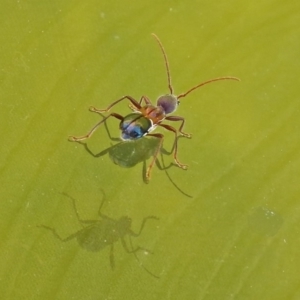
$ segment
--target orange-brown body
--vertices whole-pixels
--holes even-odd
[[[160,106],[155,106],[150,104],[146,104],[146,105],[142,107],[139,109],[138,110],[143,116],[149,119],[153,122],[154,126],[156,124],[158,124],[164,120],[166,116],[164,109]]]

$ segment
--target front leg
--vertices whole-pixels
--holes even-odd
[[[169,125],[165,124],[158,124],[158,126],[160,126],[168,130],[173,132],[175,134],[174,145],[174,150],[173,157],[177,165],[181,168],[185,170],[189,167],[188,166],[184,164],[180,163],[177,157],[178,147],[178,142],[177,144],[178,139],[177,130],[173,127]],[[189,135],[188,137],[190,137]]]
[[[145,104],[145,105],[150,104],[152,104],[149,98],[145,96],[142,96],[139,102],[139,105],[141,106],[137,107],[131,104],[129,104],[129,108],[133,111],[135,112],[140,110],[139,109],[142,107],[142,103],[144,100]]]
[[[178,130],[179,133],[185,137],[190,138],[191,138],[192,134],[189,134],[182,131],[183,127],[185,123],[185,119],[183,117],[177,116],[168,116],[164,119],[166,120],[173,121],[178,121],[182,122]]]

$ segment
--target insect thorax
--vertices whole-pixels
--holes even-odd
[[[153,125],[157,124],[164,120],[166,116],[165,109],[161,106],[154,106],[150,104],[148,104],[146,105],[140,109],[140,111],[142,114],[144,116],[149,119],[153,122]]]

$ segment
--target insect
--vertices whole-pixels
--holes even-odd
[[[140,261],[137,255],[137,251],[143,251],[146,253],[152,253],[151,251],[138,246],[134,248],[131,238],[140,236],[147,221],[151,219],[159,220],[154,216],[149,216],[144,218],[137,234],[131,228],[132,219],[126,216],[123,216],[116,220],[105,215],[101,211],[103,205],[105,201],[105,195],[103,191],[103,199],[98,211],[99,219],[97,220],[85,220],[81,219],[76,207],[75,199],[67,194],[63,193],[67,197],[72,200],[72,204],[77,218],[82,227],[83,228],[67,237],[63,238],[57,233],[55,229],[44,225],[37,226],[46,229],[52,232],[54,236],[64,243],[73,239],[77,239],[78,244],[87,251],[94,252],[100,251],[110,245],[110,265],[113,270],[115,266],[114,257],[114,245],[119,239],[123,247],[126,252],[134,255],[140,266],[153,277],[160,278],[148,270]],[[130,248],[127,244],[125,237],[128,237]]]
[[[177,146],[178,135],[181,135],[187,138],[191,138],[191,134],[183,132],[183,128],[186,120],[180,116],[170,116],[171,113],[175,112],[180,103],[180,99],[185,97],[193,91],[206,84],[217,81],[224,80],[232,80],[241,81],[238,78],[230,76],[214,78],[201,83],[191,88],[187,91],[176,96],[173,91],[168,60],[165,50],[159,38],[154,34],[152,34],[159,46],[162,52],[166,69],[169,92],[171,93],[159,96],[155,106],[147,96],[142,96],[139,101],[128,95],[124,96],[110,104],[106,109],[98,109],[92,106],[90,107],[90,111],[101,114],[109,111],[114,106],[124,100],[129,100],[130,102],[129,106],[133,112],[125,116],[112,112],[95,125],[86,135],[78,137],[73,136],[69,136],[69,141],[81,141],[90,138],[97,128],[109,118],[113,117],[120,120],[121,139],[125,141],[131,141],[139,139],[145,136],[151,136],[159,139],[159,145],[153,155],[153,158],[146,171],[147,183],[150,179],[151,171],[159,153],[163,143],[164,137],[163,133],[152,133],[158,126],[174,133],[174,144],[173,157],[177,166],[183,169],[187,169],[187,165],[180,162],[177,157],[178,151],[178,144]],[[177,129],[172,126],[163,123],[163,121],[180,122],[179,129]]]

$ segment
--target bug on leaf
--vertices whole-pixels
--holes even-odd
[[[159,96],[155,104],[153,104],[147,96],[142,96],[139,101],[138,101],[129,95],[124,96],[110,104],[106,109],[98,109],[92,106],[90,107],[90,111],[102,114],[102,113],[109,112],[112,107],[124,100],[129,100],[130,102],[131,113],[125,116],[119,114],[114,112],[110,113],[94,126],[86,135],[78,137],[72,136],[68,137],[70,141],[81,141],[90,138],[99,126],[105,122],[108,118],[113,117],[120,120],[121,139],[125,141],[133,141],[141,138],[145,136],[151,136],[159,139],[159,145],[153,155],[153,158],[146,171],[146,178],[149,182],[151,171],[163,144],[164,136],[162,133],[152,133],[158,126],[174,133],[174,146],[173,157],[177,166],[183,169],[187,169],[187,165],[180,162],[177,157],[178,151],[178,144],[177,146],[178,134],[191,139],[191,134],[183,132],[185,121],[184,117],[169,115],[175,112],[180,102],[180,99],[186,97],[188,94],[202,86],[212,82],[223,80],[232,80],[241,81],[238,78],[230,76],[220,77],[208,80],[197,85],[191,88],[187,91],[176,96],[173,91],[171,80],[169,64],[165,50],[159,38],[155,34],[151,34],[156,40],[162,52],[165,64],[168,82],[169,94]],[[164,124],[163,121],[179,122],[180,124],[178,129],[168,124]]]

